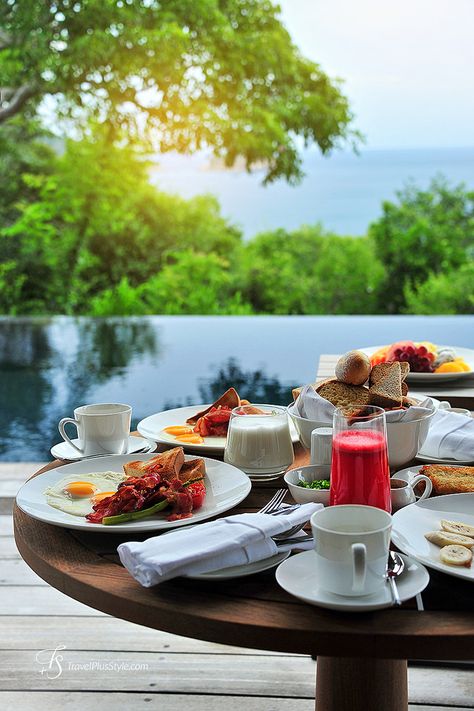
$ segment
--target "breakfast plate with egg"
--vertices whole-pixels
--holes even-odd
[[[367,347],[358,349],[370,357],[372,366],[385,362],[400,361],[409,363],[410,371],[406,379],[410,383],[423,383],[428,384],[439,383],[454,380],[460,380],[473,377],[474,365],[474,350],[455,346],[439,345],[426,341],[417,342],[405,340],[382,346]]]
[[[171,444],[193,450],[212,453],[223,453],[226,442],[226,436],[202,436],[195,432],[195,427],[186,422],[198,413],[212,407],[212,405],[199,404],[191,406],[173,409],[154,414],[140,421],[137,428],[141,435],[158,443]],[[300,439],[292,419],[288,415],[290,431],[293,444]],[[273,406],[262,404],[255,404],[256,408],[263,407],[267,408]]]
[[[115,493],[120,483],[128,479],[123,468],[123,464],[146,462],[154,456],[147,454],[105,456],[93,461],[83,460],[49,470],[28,480],[18,492],[16,502],[20,509],[35,519],[57,526],[85,531],[107,533],[134,533],[147,531],[171,529],[192,523],[199,523],[233,508],[247,496],[251,488],[251,481],[242,471],[226,463],[207,458],[201,459],[205,466],[205,482],[206,494],[203,505],[188,518],[169,521],[165,511],[150,516],[112,525],[89,522],[86,517],[93,512],[93,506]],[[194,457],[185,455],[185,460],[192,462]]]

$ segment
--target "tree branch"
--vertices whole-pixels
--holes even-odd
[[[32,97],[37,92],[37,87],[32,84],[27,84],[15,90],[10,100],[6,106],[2,108],[0,102],[0,124],[14,115],[19,112],[28,99]]]

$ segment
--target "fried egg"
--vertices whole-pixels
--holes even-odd
[[[62,479],[52,486],[47,488],[44,493],[47,503],[53,507],[71,515],[84,517],[93,510],[93,505],[97,503],[102,499],[115,493],[119,484],[128,477],[123,473],[109,471],[107,472],[89,473],[79,480],[76,475],[71,475]]]

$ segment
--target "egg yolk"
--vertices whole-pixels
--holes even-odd
[[[93,496],[91,500],[93,504],[95,504],[106,498],[115,494],[117,492],[113,491],[109,491],[111,492],[103,492],[99,493],[94,496]]]
[[[90,482],[79,481],[77,482],[72,482],[68,484],[64,487],[64,492],[68,494],[74,498],[79,498],[90,497],[98,488]]]

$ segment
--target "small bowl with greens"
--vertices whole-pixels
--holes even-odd
[[[294,500],[298,503],[306,503],[310,502],[321,503],[325,506],[329,504],[329,489],[330,469],[330,465],[309,465],[290,470],[285,474],[284,479]]]

